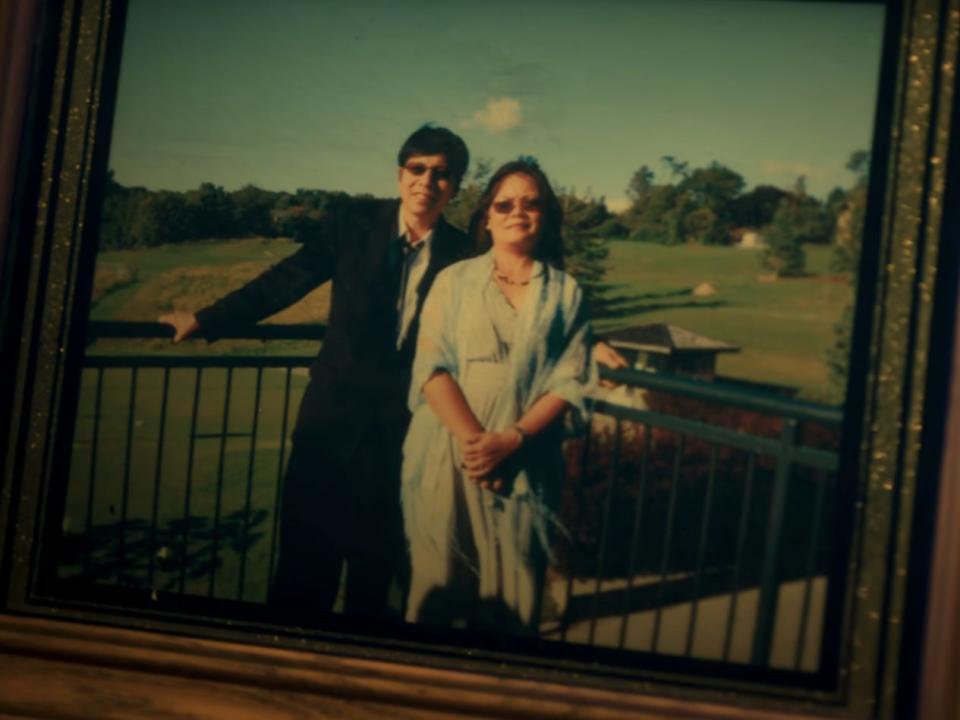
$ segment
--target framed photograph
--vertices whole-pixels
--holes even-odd
[[[119,659],[149,630],[149,653],[174,651],[187,662],[235,651],[256,669],[301,652],[278,672],[288,679],[308,667],[313,688],[374,667],[398,687],[361,686],[385,702],[477,712],[554,712],[540,701],[670,713],[693,701],[720,717],[734,693],[741,717],[799,710],[861,718],[899,713],[914,696],[920,675],[900,660],[919,648],[931,526],[916,520],[934,509],[946,400],[930,390],[947,379],[956,273],[948,196],[959,16],[957,2],[821,2],[766,0],[445,3],[72,0],[37,11],[38,49],[3,269],[4,392],[12,399],[0,502],[3,599],[14,637],[29,638],[57,618],[110,627],[76,633],[86,653],[113,642]],[[453,695],[414,696],[440,679]]]

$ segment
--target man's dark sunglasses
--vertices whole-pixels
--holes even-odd
[[[419,177],[431,171],[433,178],[439,181],[452,179],[452,175],[449,169],[445,167],[431,167],[421,163],[412,163],[404,165],[404,168],[413,175]]]

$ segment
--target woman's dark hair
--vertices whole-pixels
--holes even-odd
[[[459,188],[469,162],[469,153],[465,142],[457,135],[446,128],[426,124],[419,128],[406,139],[398,153],[398,166],[403,167],[410,157],[416,155],[437,155],[441,154],[445,156],[455,191]]]
[[[511,175],[519,174],[529,177],[537,185],[541,208],[540,233],[532,254],[534,258],[560,269],[564,268],[564,259],[562,233],[563,212],[560,203],[547,178],[535,160],[531,158],[522,158],[504,164],[491,177],[475,211],[471,217],[468,234],[474,239],[477,255],[485,252],[492,246],[492,240],[486,228],[488,214],[494,198],[504,180]]]

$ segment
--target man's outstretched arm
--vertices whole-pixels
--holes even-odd
[[[157,321],[173,326],[175,332],[173,342],[177,343],[202,330],[218,335],[232,327],[249,326],[291,305],[315,288],[332,278],[336,265],[336,247],[335,218],[331,212],[298,251],[271,267],[243,286],[197,312],[177,311],[161,315]]]

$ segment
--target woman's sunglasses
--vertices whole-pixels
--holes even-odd
[[[525,212],[537,213],[542,210],[543,204],[540,198],[524,198],[519,201],[520,208]],[[517,203],[513,200],[504,200],[492,202],[492,207],[495,212],[506,215],[510,214],[515,208]]]

